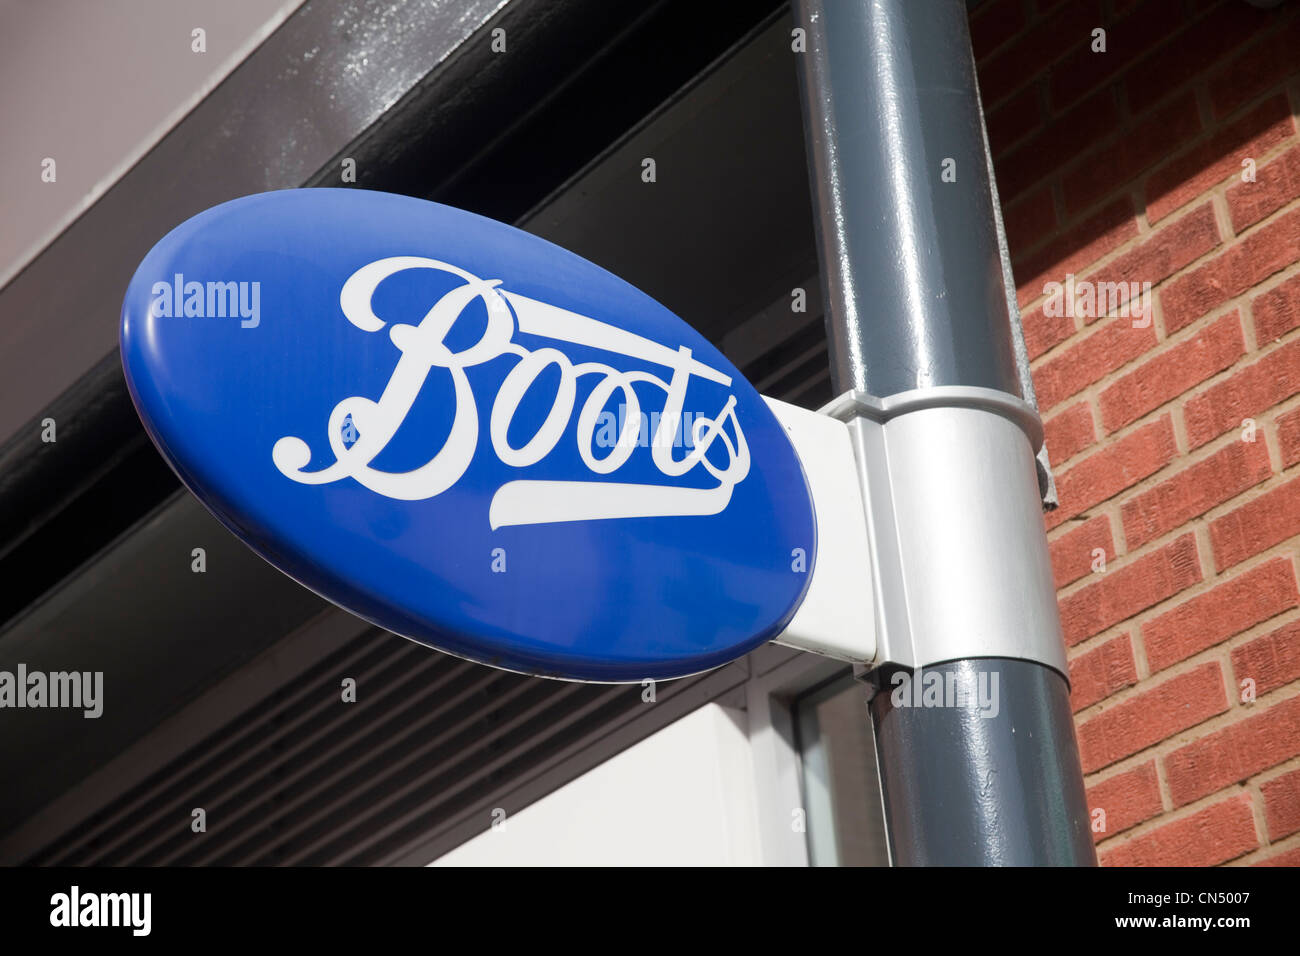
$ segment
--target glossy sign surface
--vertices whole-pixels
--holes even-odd
[[[130,283],[122,311],[121,350],[130,392],[149,434],[184,482],[222,522],[271,563],[320,595],[383,627],[456,655],[525,673],[584,680],[625,681],[681,676],[723,664],[776,635],[796,610],[812,572],[816,544],[813,509],[799,463],[782,428],[757,393],[706,339],[633,286],[572,253],[504,224],[435,203],[362,190],[314,189],[257,194],[212,208],[176,228],[152,249]]]

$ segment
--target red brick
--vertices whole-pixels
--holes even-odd
[[[1063,281],[1067,275],[1079,271],[1139,234],[1129,197],[1121,197],[1032,253],[1014,258],[1018,282],[1018,301],[1022,305],[1046,294],[1045,284],[1050,280]]]
[[[1233,670],[1239,687],[1241,681],[1248,679],[1253,680],[1255,696],[1261,696],[1300,677],[1300,621],[1294,621],[1234,649],[1231,656]]]
[[[1189,142],[1201,131],[1202,125],[1194,96],[1188,91],[1156,110],[1139,124],[1126,126],[1111,143],[1085,154],[1086,158],[1063,175],[1062,182],[1067,215],[1073,216],[1109,193],[1128,190],[1136,178],[1145,170],[1169,156],[1173,144]],[[1159,135],[1148,135],[1151,130],[1160,130]]]
[[[1269,857],[1254,862],[1252,866],[1269,867],[1300,867],[1300,846],[1281,852]]]
[[[1172,460],[1177,452],[1170,418],[1165,416],[1157,421],[1141,427],[1085,458],[1057,477],[1057,484],[1060,507],[1045,517],[1048,527],[1053,527],[1157,472]]]
[[[1160,813],[1162,805],[1155,763],[1151,761],[1133,769],[1113,776],[1087,789],[1087,801],[1090,812],[1099,809],[1105,812],[1105,831],[1094,833],[1094,842],[1099,842],[1134,826]]]
[[[1047,316],[1041,304],[1030,312],[1022,312],[1022,325],[1028,357],[1032,360],[1036,358],[1072,336],[1076,330],[1073,318],[1063,315]]]
[[[1255,182],[1241,181],[1230,187],[1225,193],[1234,232],[1240,233],[1300,196],[1300,146],[1289,150],[1263,166],[1257,166]]]
[[[1160,293],[1164,311],[1166,328],[1171,333],[1186,326],[1219,305],[1246,291],[1300,258],[1300,208],[1249,234],[1215,258],[1173,281]]]
[[[1084,401],[1076,404],[1047,420],[1044,425],[1045,444],[1054,466],[1059,466],[1096,441],[1097,435],[1090,406]]]
[[[1156,866],[1201,867],[1217,865],[1236,858],[1257,848],[1259,844],[1255,829],[1250,797],[1243,794],[1225,800],[1184,818],[1167,824],[1128,840],[1101,854],[1100,863],[1105,866]]]
[[[1131,755],[1223,712],[1228,708],[1220,664],[1209,662],[1186,673],[1170,679],[1119,703],[1110,706],[1077,726],[1083,771],[1090,773]]]
[[[1257,34],[1269,22],[1269,16],[1261,11],[1235,3],[1225,3],[1179,32],[1171,34],[1168,41],[1127,75],[1125,86],[1127,101],[1134,112],[1140,112],[1185,83],[1205,73],[1209,67]],[[1171,20],[1176,23],[1179,15],[1171,12]]]
[[[971,16],[969,26],[972,46],[977,60],[983,59],[1022,30],[1026,23],[1023,0],[992,0],[980,5]]]
[[[1119,114],[1112,90],[1108,88],[1099,91],[1063,115],[1049,120],[1037,134],[1025,140],[995,163],[995,174],[1000,194],[1005,198],[1014,198],[1034,185],[1046,181],[1051,173],[1073,161],[1079,156],[1079,143],[1099,142],[1111,136],[1119,126]]]
[[[1209,80],[1210,99],[1215,116],[1222,116],[1286,80],[1300,69],[1300,62],[1294,54],[1300,47],[1300,18],[1293,16],[1282,29],[1246,49]]]
[[[1142,625],[1142,634],[1151,671],[1155,673],[1295,606],[1300,602],[1293,568],[1289,559],[1278,557],[1207,592]]]
[[[1243,420],[1266,410],[1300,391],[1300,341],[1294,341],[1274,349],[1258,361],[1186,400],[1183,409],[1190,448],[1196,448],[1231,429],[1241,427]]]
[[[1169,348],[1110,385],[1099,395],[1102,421],[1107,432],[1114,432],[1235,363],[1245,352],[1245,342],[1238,313],[1234,312],[1216,321],[1192,338]]]
[[[1265,817],[1269,839],[1274,841],[1300,830],[1300,770],[1296,770],[1262,784],[1260,788],[1265,808]]]
[[[1167,224],[1152,237],[1117,257],[1110,263],[1087,275],[1091,282],[1150,283],[1153,287],[1213,249],[1219,242],[1219,234],[1212,207],[1208,203],[1173,222]]]
[[[1037,74],[1051,62],[1075,45],[1088,42],[1090,25],[1096,17],[1096,10],[1089,9],[1093,4],[1072,2],[1062,7],[1048,18],[1040,21],[980,65],[978,76],[983,102],[993,105]]]
[[[1045,185],[1037,190],[1022,197],[1004,210],[1004,225],[1010,249],[1022,249],[1034,246],[1051,233],[1057,224],[1054,202],[1050,187]]]
[[[1254,108],[1250,112],[1185,153],[1162,166],[1148,177],[1145,186],[1148,220],[1154,223],[1231,175],[1239,175],[1243,158],[1260,156],[1295,133],[1295,127],[1285,95],[1280,94]]]
[[[1107,47],[1105,53],[1094,53],[1091,48],[1091,40],[1052,69],[1049,79],[1049,90],[1053,109],[1061,109],[1120,74],[1143,56],[1165,37],[1169,30],[1169,12],[1163,0],[1141,4],[1133,15],[1105,24]],[[1093,27],[1104,25],[1099,17]]]
[[[1101,515],[1082,524],[1050,542],[1049,546],[1056,588],[1060,588],[1092,572],[1094,549],[1103,549],[1107,563],[1114,560],[1115,551],[1109,516]]]
[[[1104,699],[1119,690],[1137,683],[1137,673],[1130,637],[1126,632],[1069,661],[1068,665],[1071,688],[1071,709],[1076,712]]]
[[[995,158],[1000,158],[1021,140],[1045,124],[1039,90],[1032,84],[986,115],[986,126],[990,149]]]
[[[1295,479],[1210,522],[1210,534],[1217,571],[1229,568],[1270,547],[1300,533],[1300,479]]]
[[[1201,575],[1194,536],[1188,534],[1122,568],[1107,572],[1095,583],[1087,585],[1059,601],[1064,636],[1067,645],[1072,646],[1174,595],[1201,580]]]
[[[1233,442],[1209,457],[1188,467],[1169,479],[1132,497],[1121,505],[1121,514],[1127,547],[1131,550],[1172,530],[1267,479],[1272,473],[1266,444],[1262,439],[1255,442]]]
[[[1175,806],[1188,804],[1230,785],[1243,782],[1251,777],[1296,755],[1300,750],[1300,695],[1262,710],[1257,707],[1251,715],[1175,750],[1164,757],[1169,790]]]
[[[1256,297],[1251,304],[1257,341],[1261,346],[1277,340],[1290,330],[1300,326],[1300,273],[1273,289]]]
[[[1279,417],[1276,421],[1282,458],[1283,468],[1288,468],[1300,462],[1300,408]]]
[[[1136,329],[1131,318],[1120,316],[1108,321],[1095,333],[1072,345],[1059,355],[1046,360],[1032,373],[1040,409],[1050,409],[1131,360],[1143,354],[1156,345],[1156,333],[1153,325]]]

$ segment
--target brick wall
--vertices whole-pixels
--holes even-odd
[[[1300,0],[1264,12],[1237,0],[988,0],[971,16],[972,35],[1028,344],[1062,504],[1046,520],[1069,659],[1077,730],[1088,791],[1103,865],[1300,864],[1300,609],[1296,565],[1300,526]],[[1077,290],[1097,281],[1152,283],[1151,322],[1113,308],[1058,309],[1047,283],[1064,283],[1071,273]],[[1097,27],[1105,28],[1105,53],[1090,49]]]

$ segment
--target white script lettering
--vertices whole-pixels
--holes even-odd
[[[593,475],[617,472],[638,446],[642,418],[635,384],[642,383],[665,393],[651,448],[652,463],[666,478],[679,478],[700,467],[718,483],[710,488],[602,481],[513,480],[498,488],[488,509],[490,527],[599,519],[717,514],[727,507],[734,487],[748,475],[751,456],[730,394],[715,418],[683,410],[691,376],[730,387],[732,378],[692,358],[690,348],[672,349],[634,333],[500,288],[500,280],[483,280],[455,266],[428,258],[401,256],[382,259],[360,268],[345,283],[339,297],[342,311],[351,324],[366,332],[379,332],[386,323],[374,314],[371,299],[382,280],[407,269],[429,269],[450,273],[465,281],[441,297],[417,325],[394,324],[388,336],[401,355],[378,401],[354,395],[339,402],[328,416],[327,436],[335,461],[320,471],[306,472],[312,453],[304,439],[286,435],[272,449],[273,462],[282,474],[304,484],[323,484],[350,477],[377,494],[409,501],[433,498],[457,484],[477,452],[480,424],[479,410],[465,370],[505,354],[519,357],[493,399],[487,428],[494,453],[503,464],[520,469],[540,462],[556,447],[572,419],[581,377],[600,376],[577,414],[578,456]],[[395,437],[434,368],[445,369],[453,384],[454,410],[450,431],[441,448],[422,466],[406,472],[382,472],[370,464]],[[521,332],[634,358],[670,369],[668,382],[645,371],[621,371],[600,362],[574,362],[559,348],[526,349],[512,340],[516,324]],[[553,365],[560,375],[549,413],[531,437],[517,448],[506,437],[522,399],[539,376]],[[483,300],[488,318],[482,336],[470,347],[454,352],[444,343],[458,317],[474,300]],[[617,443],[602,457],[597,457],[595,434],[604,407],[617,391],[626,411]],[[715,440],[722,443],[728,461],[723,467],[706,457]],[[355,442],[345,442],[345,425],[349,416]],[[686,421],[688,442],[674,441]],[[684,443],[689,451],[678,459],[675,450]]]

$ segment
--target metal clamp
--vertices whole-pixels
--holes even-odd
[[[1035,408],[1017,397],[993,389],[952,386],[912,391],[882,399],[854,390],[842,395],[820,410],[849,426],[864,495],[871,560],[877,650],[872,667],[892,664],[915,668],[960,659],[995,657],[1036,661],[1068,675],[1049,556],[1038,501],[1035,453],[1042,442],[1042,425]]]

